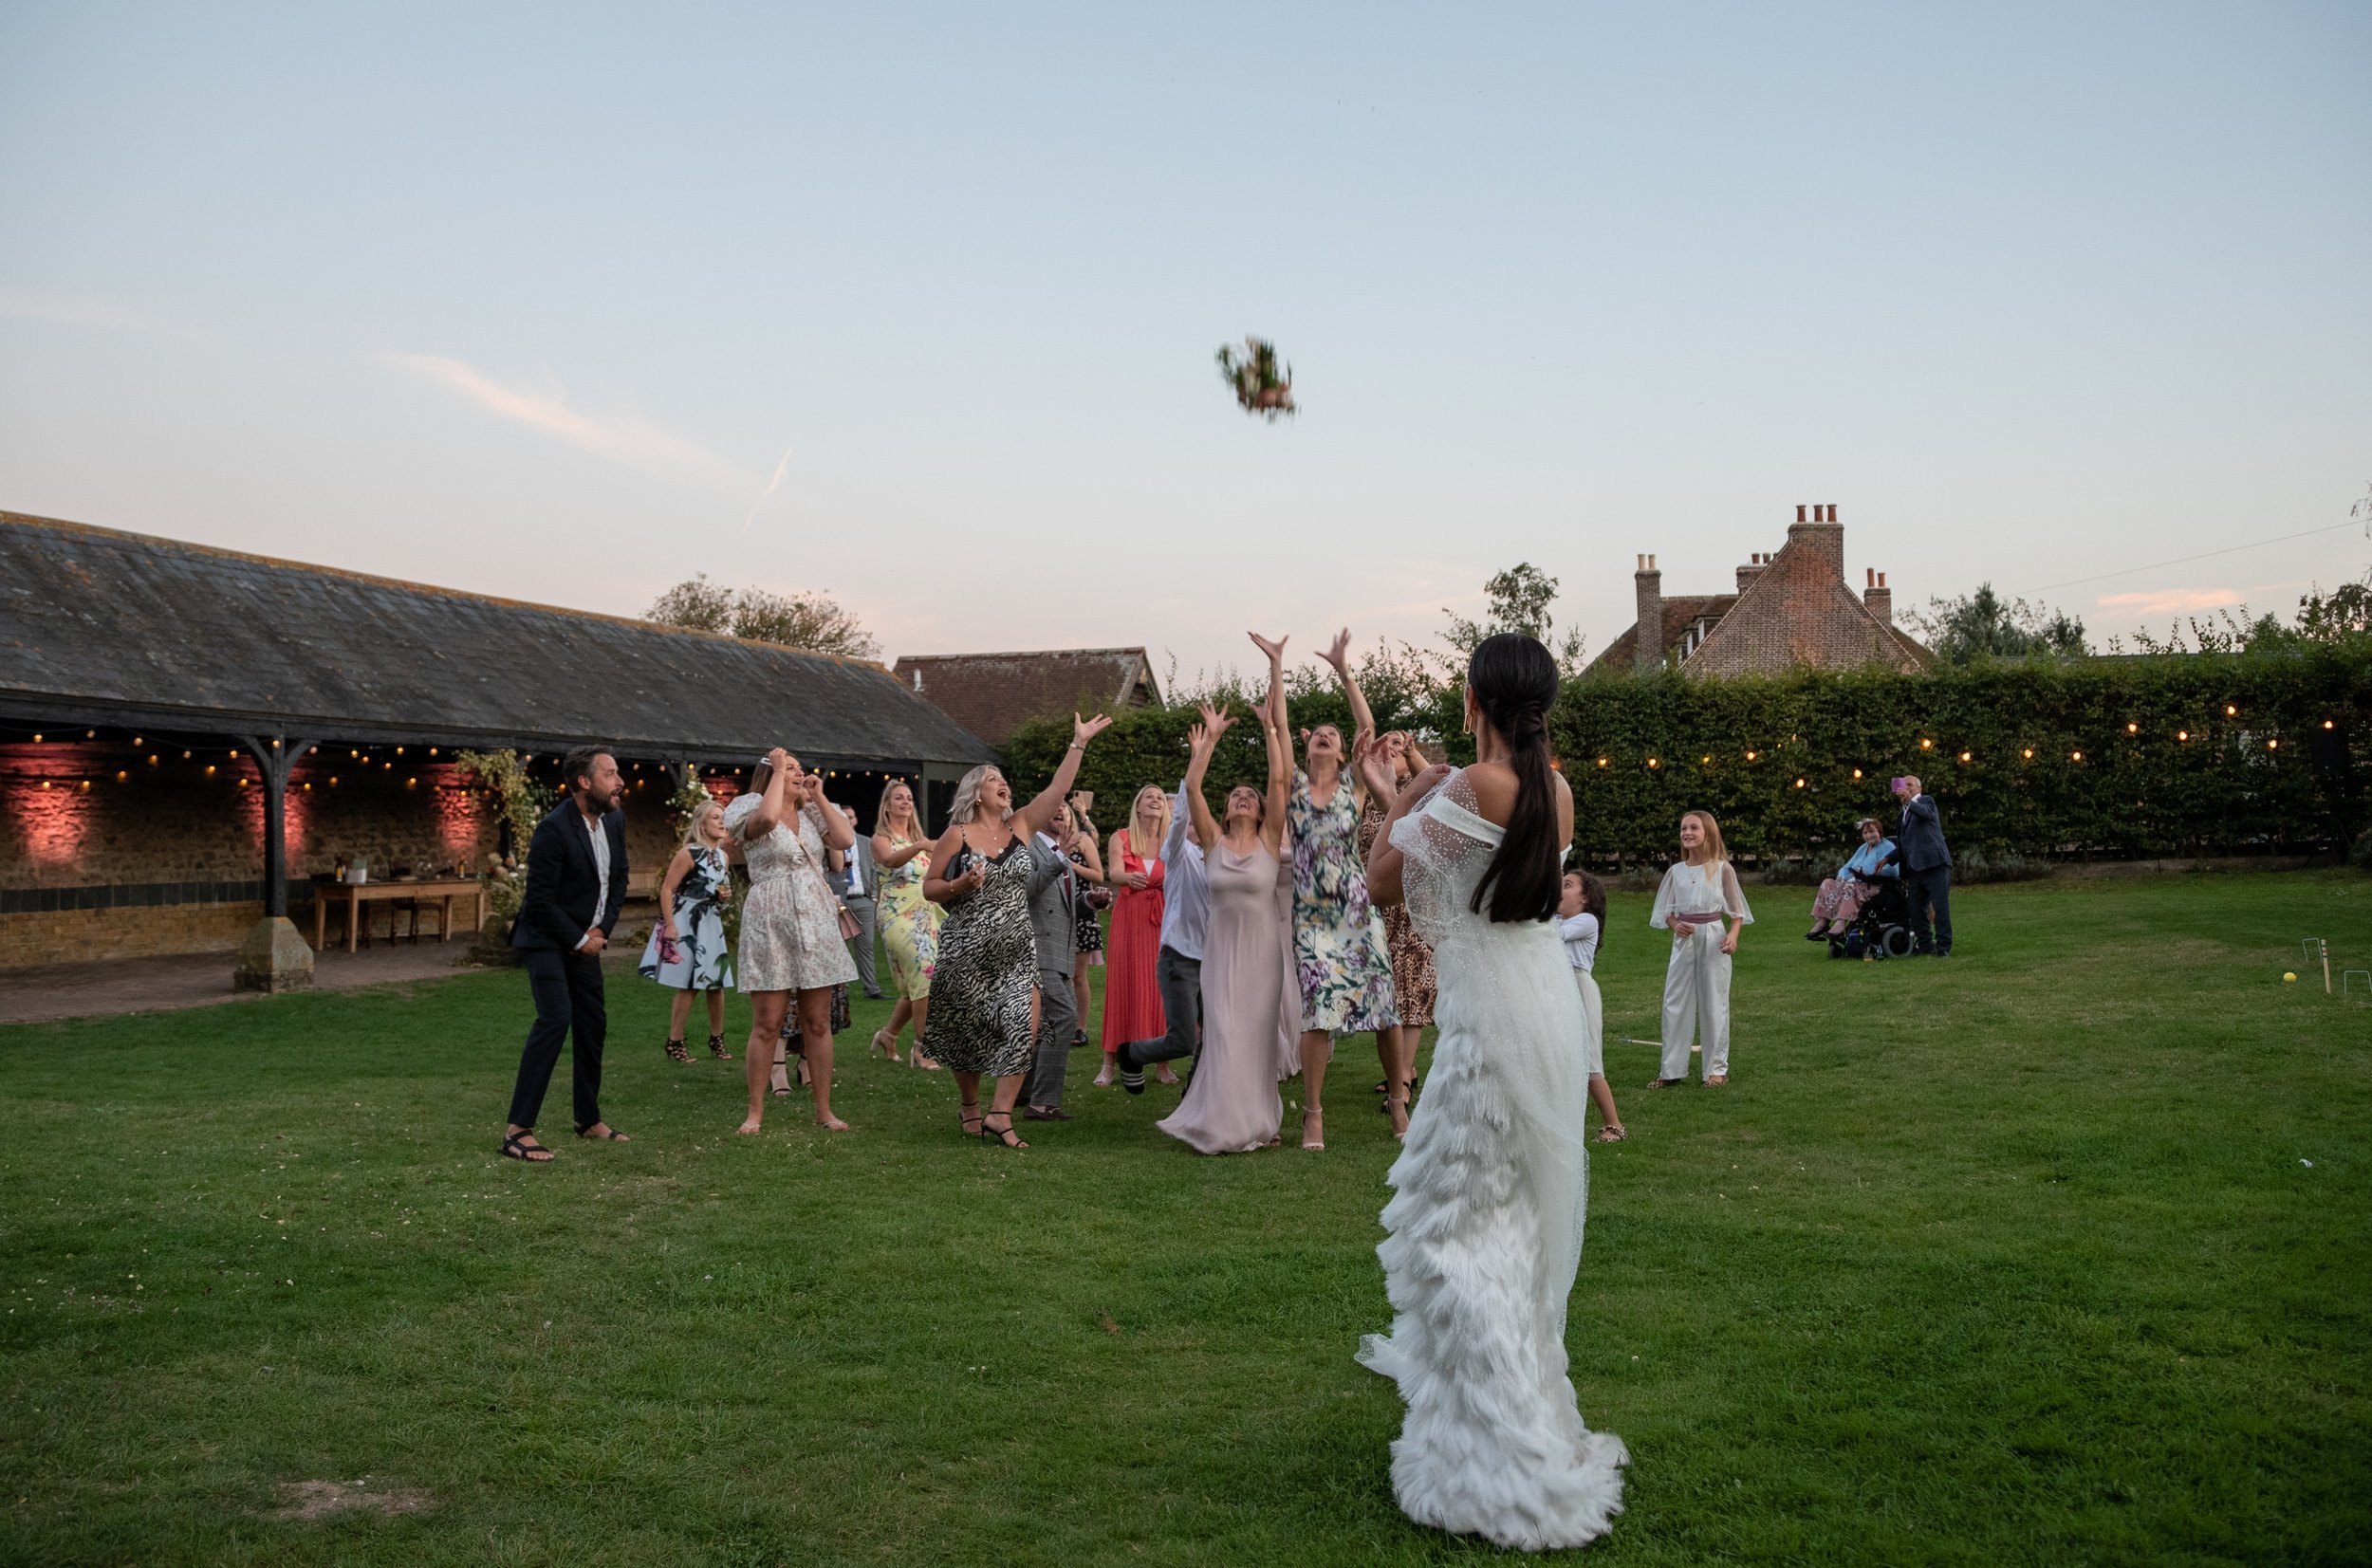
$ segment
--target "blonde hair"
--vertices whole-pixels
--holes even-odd
[[[903,779],[893,779],[884,788],[877,808],[876,832],[888,835],[900,831],[892,825],[890,803],[895,791],[902,789],[906,792],[913,839],[919,839],[926,836],[917,792],[912,784]]]
[[[1694,818],[1700,823],[1709,854],[1708,864],[1718,865],[1727,860],[1727,854],[1720,829],[1714,817],[1709,812],[1700,810],[1683,812],[1682,822]]]
[[[1147,784],[1140,789],[1132,803],[1129,821],[1131,849],[1141,858],[1158,858],[1167,834],[1172,814],[1171,798],[1157,785]],[[1146,811],[1145,801],[1149,792],[1157,799],[1151,814]],[[1153,824],[1149,838],[1141,838],[1148,816]]]
[[[961,827],[973,821],[978,816],[978,800],[981,787],[992,773],[1002,778],[1000,769],[993,765],[983,764],[967,772],[957,784],[950,812],[950,825]]]
[[[701,824],[713,814],[721,819],[724,809],[721,803],[712,798],[695,806],[686,824],[681,849],[695,850],[713,847],[701,835]],[[727,837],[720,830],[720,838]]]

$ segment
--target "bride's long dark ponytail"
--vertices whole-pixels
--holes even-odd
[[[1558,673],[1553,657],[1539,640],[1519,633],[1492,635],[1476,647],[1469,664],[1468,689],[1479,711],[1507,744],[1518,788],[1503,839],[1475,888],[1472,908],[1495,922],[1543,921],[1554,913],[1561,897],[1560,851],[1546,720],[1558,693]]]

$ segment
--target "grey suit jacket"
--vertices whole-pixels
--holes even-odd
[[[851,895],[846,893],[846,873],[844,869],[836,879],[840,885],[834,890],[843,895],[843,900],[871,902],[876,898],[878,874],[870,836],[860,831],[849,848],[843,852],[843,867],[852,865],[861,873],[862,893]]]
[[[1070,862],[1061,850],[1051,846],[1044,835],[1032,837],[1028,844],[1033,863],[1028,884],[1028,897],[1038,968],[1068,977],[1073,968],[1076,942],[1075,908],[1076,885]]]
[[[1936,804],[1929,795],[1921,794],[1903,803],[1897,841],[1905,868],[1917,872],[1950,866],[1952,862]]]

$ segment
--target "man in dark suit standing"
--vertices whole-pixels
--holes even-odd
[[[626,892],[627,873],[622,813],[615,807],[623,784],[614,756],[604,748],[573,750],[564,761],[563,775],[569,795],[538,824],[528,848],[526,893],[513,928],[511,945],[522,951],[538,1014],[523,1051],[502,1153],[536,1164],[554,1157],[531,1134],[564,1040],[573,1037],[572,1079],[575,1127],[579,1136],[619,1141],[625,1138],[602,1120],[599,1094],[606,1020],[601,958]]]
[[[1941,827],[1937,808],[1916,775],[1893,780],[1894,793],[1903,805],[1897,843],[1903,864],[1903,887],[1910,905],[1910,919],[1915,953],[1941,957],[1949,956],[1954,944],[1949,906],[1952,859]],[[1931,903],[1935,913],[1932,939],[1928,913]]]

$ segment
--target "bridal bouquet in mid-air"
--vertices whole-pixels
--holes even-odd
[[[1298,412],[1292,396],[1290,365],[1280,362],[1272,342],[1248,335],[1241,347],[1230,343],[1217,349],[1216,361],[1241,406],[1248,413],[1261,415],[1269,421]]]

